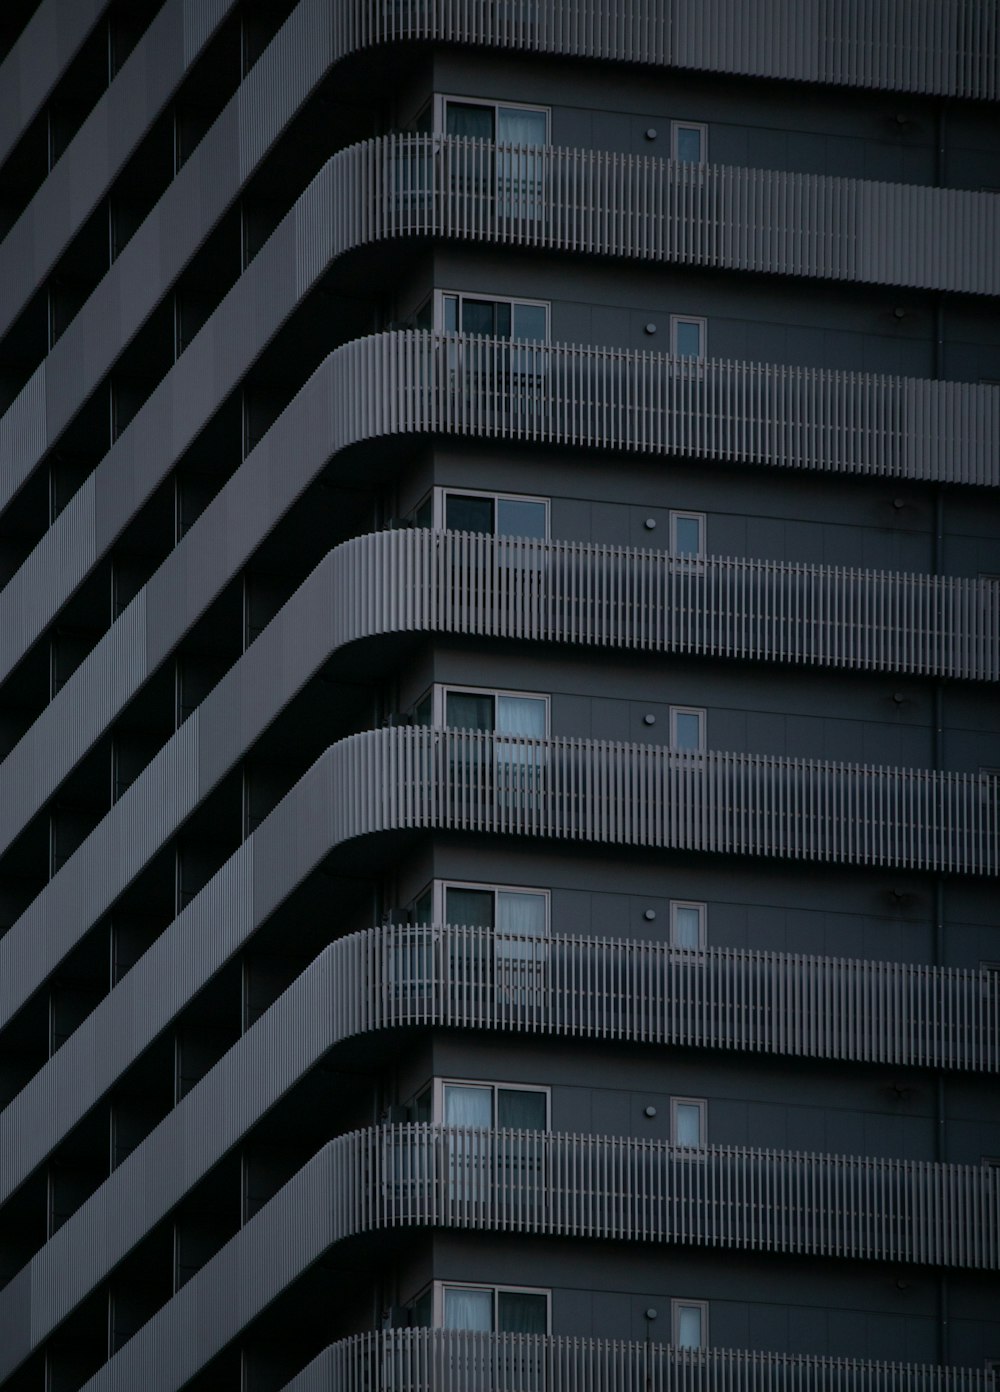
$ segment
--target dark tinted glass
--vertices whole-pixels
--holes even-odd
[[[446,499],[445,524],[448,529],[488,534],[492,535],[494,530],[494,504],[492,499],[458,494],[447,494]]]

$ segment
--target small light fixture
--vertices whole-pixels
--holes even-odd
[[[905,499],[897,496],[893,498],[892,505],[895,510],[902,510],[906,505]]]
[[[644,1115],[649,1119],[655,1118],[657,1114],[656,1106],[650,1105],[644,1108]]]
[[[645,130],[645,136],[646,140],[651,141],[655,140],[658,134],[657,129],[653,127],[650,127]]]
[[[905,702],[905,694],[901,691],[898,690],[893,692],[892,699],[895,704],[900,705]]]
[[[648,713],[643,716],[643,723],[647,726],[651,726],[655,725],[656,721],[655,715],[651,713]]]
[[[656,1320],[658,1316],[658,1312],[654,1307],[649,1307],[644,1312],[644,1316],[647,1320],[652,1321]]]
[[[643,914],[644,919],[650,922],[655,921],[657,915],[655,910],[651,908],[647,908]]]
[[[646,334],[651,336],[656,334],[657,330],[657,326],[655,322],[650,321],[645,324],[644,331]]]
[[[901,320],[905,318],[907,313],[904,307],[900,306],[894,306],[892,313],[894,318]]]
[[[657,525],[656,519],[652,517],[647,517],[644,522],[645,529],[651,531],[656,529]]]

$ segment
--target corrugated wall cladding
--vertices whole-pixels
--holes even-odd
[[[329,554],[30,905],[0,942],[0,1024],[16,1012],[192,811],[324,662],[344,643],[390,631],[425,628],[518,637],[563,638],[683,651],[692,631],[685,611],[668,613],[667,599],[681,601],[714,573],[711,562],[701,571],[657,554],[554,543],[540,550],[518,542],[487,543],[464,536],[413,531],[384,533],[347,542]],[[840,844],[831,830],[824,851],[773,847],[774,854],[887,855],[886,863],[938,863],[984,869],[994,863],[990,842],[995,782],[959,775],[898,772],[830,773],[841,766],[801,764],[809,773],[790,775],[800,795],[813,797],[829,777],[842,793],[852,778],[892,799],[891,789],[907,790],[892,819],[927,811],[926,843]],[[85,673],[92,725],[77,718],[85,737],[92,737],[121,690],[143,671],[140,653],[110,641],[102,650],[100,664]],[[45,743],[31,740],[8,771],[3,823],[8,830],[35,801],[35,784],[46,787],[33,762],[45,757]],[[670,585],[660,604],[659,632],[629,610],[630,586],[637,600],[645,577],[651,602],[657,575]],[[764,630],[736,606],[730,638],[753,645]],[[53,736],[52,769],[82,746],[69,730]],[[560,594],[562,562],[568,582],[554,613],[542,606],[543,582]],[[953,811],[921,805],[921,798],[933,786],[935,797],[956,799]],[[141,638],[140,595],[123,617]],[[153,626],[151,595],[145,595],[145,642],[150,643]],[[611,600],[605,610],[591,605],[606,579]],[[523,568],[521,555],[550,555],[552,562]],[[751,756],[733,755],[733,768],[754,768]],[[878,618],[863,611],[840,631]],[[975,581],[966,593],[978,625]],[[492,587],[495,605],[485,605],[484,581]],[[720,648],[726,651],[727,635],[720,623]],[[973,833],[972,815],[985,820]],[[717,622],[706,612],[706,629]]]
[[[977,1368],[958,1368],[721,1349],[685,1349],[650,1341],[634,1342],[429,1329],[404,1329],[356,1336],[330,1346],[284,1388],[282,1392],[367,1392],[379,1386],[398,1392],[627,1392],[772,1392],[990,1392],[989,1374]]]
[[[85,1392],[132,1391],[175,1392],[333,1244],[353,1234],[394,1227],[437,1226],[661,1243],[684,1243],[950,1264],[957,1257],[975,1267],[996,1266],[1000,1237],[997,1230],[1000,1178],[991,1169],[717,1148],[689,1152],[658,1143],[549,1133],[464,1131],[458,1127],[375,1127],[331,1141],[85,1385]]]
[[[416,531],[374,535],[343,544],[330,561],[337,593],[367,595],[365,614],[351,614],[337,605],[345,626],[330,637],[334,648],[368,635],[411,629],[669,652],[980,680],[1000,678],[1000,589],[993,582],[713,557],[691,560],[656,552],[577,543],[527,541]],[[152,673],[147,655],[167,653],[180,636],[177,609],[156,608],[157,631],[146,622],[149,587],[144,587],[0,766],[0,852],[12,842]],[[215,596],[218,574],[203,575],[184,539],[163,564],[157,578],[168,592],[174,585],[203,609]],[[244,555],[231,541],[232,496],[212,503],[216,551],[234,571]],[[289,638],[315,622],[306,588],[283,607],[281,619]],[[268,716],[276,714],[289,694],[287,680],[271,690]]]
[[[292,439],[303,464],[279,490],[287,507],[333,455],[359,441],[400,434],[441,433],[631,451],[665,457],[697,457],[735,463],[995,486],[1000,480],[1000,390],[996,387],[718,360],[695,361],[658,354],[397,332],[358,339],[335,350],[310,379],[252,455],[254,480],[281,439]],[[224,303],[226,336],[200,336],[157,391],[0,595],[0,680],[5,679],[82,581],[93,562],[107,549],[175,464],[178,455],[213,412],[236,357],[247,343],[259,296],[268,304],[287,264],[264,253],[254,262],[270,291],[248,273]],[[293,437],[293,422],[309,419],[309,432]],[[272,523],[281,513],[261,494]],[[190,419],[177,425],[178,400]],[[238,296],[240,287],[253,292],[246,303]],[[223,495],[230,500],[243,484]]]
[[[167,0],[30,203],[0,245],[0,336],[4,335],[77,233],[137,146],[236,0],[213,0],[213,4],[201,3],[200,11],[211,20],[192,25],[190,0]],[[198,44],[191,42],[191,28],[196,28]]]
[[[996,1071],[1000,1057],[997,998],[988,973],[731,949],[688,949],[617,939],[559,936],[541,941],[472,928],[431,926],[377,929],[338,940],[322,953],[142,1144],[132,1164],[158,1174],[157,1199],[146,1204],[143,1229],[123,1228],[101,1251],[100,1268],[78,1257],[109,1212],[126,1206],[132,1170],[113,1177],[72,1216],[31,1262],[31,1286],[38,1293],[33,1321],[0,1357],[1,1377],[60,1322],[101,1278],[278,1100],[337,1044],[353,1036],[395,1028],[446,1027],[756,1052],[896,1065]],[[153,947],[0,1117],[4,1200],[121,1077],[201,984],[198,961],[216,971],[238,946],[224,911],[200,921],[198,939]],[[25,1277],[0,1295],[0,1328],[15,1328]],[[218,905],[248,880],[245,866],[216,895]],[[186,1154],[181,1137],[199,1135],[197,1160]]]
[[[42,0],[0,67],[0,165],[4,162],[49,95],[109,4],[111,0]]]

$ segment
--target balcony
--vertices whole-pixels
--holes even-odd
[[[464,137],[389,136],[354,147],[332,161],[334,183],[348,182],[368,205],[369,236],[373,239],[421,235],[503,243],[640,260],[851,282],[929,288],[984,295],[1000,294],[1000,200],[988,193],[668,160],[555,147],[496,145]],[[348,202],[346,183],[338,204]]]
[[[413,332],[379,334],[344,345],[328,361],[340,439],[335,447],[396,434],[443,433],[754,465],[989,486],[1000,484],[1000,390],[992,386],[824,371],[763,363],[676,358],[669,355]]]
[[[358,1335],[330,1346],[284,1388],[284,1392],[337,1392],[348,1387],[356,1392],[716,1392],[724,1388],[728,1392],[992,1392],[991,1375],[984,1370],[719,1349],[689,1350],[656,1343],[420,1329]]]
[[[376,4],[345,5],[335,46],[341,53],[382,40],[425,39],[836,85],[922,92],[990,99],[1000,95],[998,35],[981,0],[961,0],[944,11],[908,4],[906,0],[881,0],[875,16],[867,3],[843,4],[833,16],[821,0],[800,0],[781,8],[779,25],[773,8],[741,0],[631,0],[625,17],[615,0],[597,0],[585,7],[566,5],[560,0],[503,0],[477,7],[462,0],[381,0]],[[879,34],[893,33],[893,42],[879,42]]]

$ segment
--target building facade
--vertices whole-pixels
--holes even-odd
[[[1000,1360],[1000,752],[996,716],[1000,620],[1000,14],[993,0],[6,0],[0,69],[0,1379],[1,1392],[793,1392],[990,1392]]]

